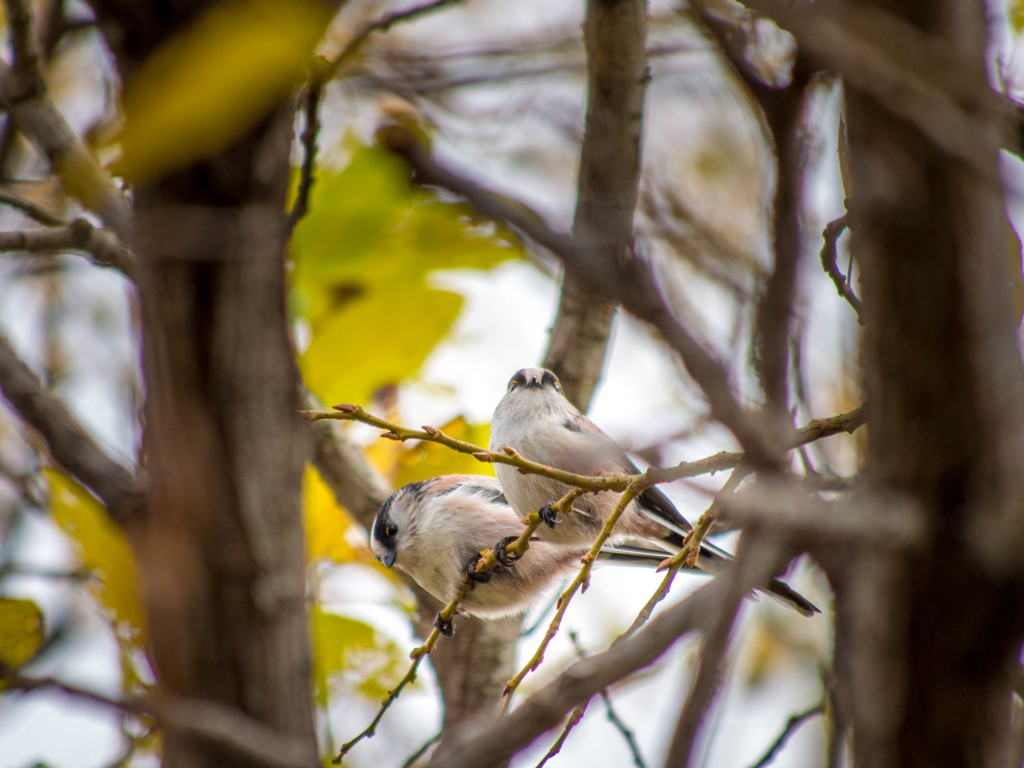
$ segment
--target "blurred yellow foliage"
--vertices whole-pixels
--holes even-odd
[[[351,161],[341,172],[318,174],[307,216],[299,223],[292,240],[292,311],[307,321],[312,337],[300,360],[305,382],[325,403],[367,403],[375,391],[414,376],[435,346],[447,336],[461,309],[462,297],[430,285],[429,274],[438,270],[461,268],[485,269],[522,254],[519,244],[502,231],[475,221],[463,205],[439,201],[434,194],[411,186],[408,169],[387,151],[348,140]]]
[[[334,6],[314,0],[229,0],[216,4],[188,28],[152,55],[127,85],[124,97],[125,124],[118,137],[123,153],[118,170],[135,183],[158,177],[210,154],[242,136],[301,83],[312,54],[332,16]]]
[[[44,618],[42,612],[36,603],[30,600],[6,597],[1,597],[0,602],[0,663],[16,668],[24,664],[34,656],[42,643],[44,635]],[[4,683],[0,682],[0,691]]]
[[[354,561],[373,562],[373,557],[367,547],[354,544],[349,540],[349,532],[354,523],[348,513],[338,505],[333,494],[315,470],[307,466],[304,478],[304,510],[306,530],[307,558],[311,564],[324,559],[340,563]]]
[[[51,512],[55,521],[73,541],[83,567],[96,576],[88,581],[90,590],[112,618],[119,640],[128,641],[138,647],[145,648],[145,619],[139,596],[139,575],[134,556],[123,533],[110,519],[102,505],[86,490],[76,482],[53,470],[44,470],[50,489]]]

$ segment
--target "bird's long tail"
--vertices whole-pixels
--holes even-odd
[[[665,549],[651,549],[623,544],[602,547],[600,559],[617,563],[655,567],[667,558],[681,549],[683,536],[674,531],[661,542]],[[778,602],[806,616],[811,616],[822,611],[780,579],[772,579],[766,588],[760,590]],[[700,553],[695,571],[713,575],[719,573],[724,565],[734,560],[733,556],[707,541],[701,543]]]

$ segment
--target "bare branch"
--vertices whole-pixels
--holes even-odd
[[[666,760],[666,765],[686,766],[691,764],[697,733],[706,716],[721,681],[723,664],[730,642],[731,630],[741,603],[752,588],[765,581],[765,576],[776,571],[784,560],[781,548],[776,542],[762,537],[753,537],[748,534],[741,539],[735,562],[726,579],[726,592],[704,635],[698,671],[678,720]]]
[[[801,724],[812,717],[824,713],[826,708],[826,700],[825,699],[810,708],[789,718],[781,733],[765,753],[751,768],[763,768],[772,762],[785,743]]]
[[[619,730],[626,742],[632,754],[634,763],[639,768],[646,768],[634,735],[614,710],[610,697],[606,688],[598,692],[604,703],[608,720]],[[569,637],[580,660],[586,657],[575,632],[569,631]]]
[[[0,61],[0,103],[24,134],[47,158],[67,193],[95,213],[121,238],[127,238],[131,215],[130,206],[107,172],[99,164],[85,145],[74,133],[61,113],[47,96],[36,56],[30,20],[13,29],[15,60],[13,67]],[[22,6],[22,1],[8,0],[8,5]]]
[[[548,685],[536,692],[501,720],[501,728],[496,728],[493,721],[489,720],[454,737],[437,751],[429,765],[436,768],[458,764],[462,768],[484,768],[501,763],[545,732],[559,725],[566,713],[598,692],[637,670],[649,665],[685,634],[703,629],[717,613],[725,593],[725,579],[717,578],[655,618],[642,630],[604,652],[575,663]]]
[[[85,219],[76,219],[63,227],[51,229],[4,232],[0,232],[0,251],[50,252],[75,250],[87,253],[97,265],[115,268],[131,280],[135,278],[134,258],[125,245],[115,236],[106,230],[98,229]]]
[[[834,69],[851,85],[869,94],[889,112],[912,125],[947,155],[963,162],[994,184],[1002,183],[994,174],[987,153],[990,144],[999,144],[1000,116],[1005,115],[998,96],[986,88],[980,93],[962,65],[960,53],[934,36],[928,36],[896,16],[879,10],[856,9],[850,4],[814,4],[798,8],[783,0],[743,0],[746,6],[770,18],[795,36],[801,49],[821,65]],[[883,38],[890,41],[898,38],[898,44],[882,42]]]
[[[422,430],[412,430],[368,413],[360,405],[334,405],[335,411],[303,411],[306,418],[313,422],[328,420],[358,421],[385,430],[380,437],[402,441],[414,439],[435,442],[459,452],[471,455],[479,461],[486,463],[504,463],[529,473],[542,475],[588,491],[625,491],[630,485],[641,487],[734,468],[747,459],[744,453],[720,452],[699,460],[681,463],[669,468],[651,468],[637,475],[613,474],[594,476],[576,474],[525,459],[507,446],[504,453],[492,452],[471,443],[452,438],[434,427],[425,426]],[[794,448],[816,440],[843,432],[853,432],[864,423],[864,409],[858,408],[852,411],[825,419],[813,420],[804,427],[790,433],[786,442],[787,448]]]
[[[167,730],[177,730],[215,743],[220,747],[254,764],[268,768],[315,768],[319,765],[315,755],[310,756],[306,742],[270,728],[243,714],[218,703],[163,694],[123,700],[111,698],[85,689],[70,685],[52,677],[32,677],[23,675],[0,664],[0,677],[8,686],[7,690],[15,690],[27,693],[38,690],[52,689],[85,701],[138,715],[153,715]]]
[[[0,189],[0,204],[8,205],[17,209],[39,223],[49,227],[65,226],[67,222],[61,217],[29,200]]]
[[[314,76],[322,83],[330,79],[352,58],[360,51],[370,37],[377,32],[387,32],[396,24],[409,22],[447,6],[456,4],[462,0],[432,0],[422,4],[388,13],[369,23],[360,30],[347,44],[337,57],[324,65],[323,70]]]
[[[640,174],[640,148],[645,88],[648,78],[646,52],[647,3],[643,0],[591,0],[588,4],[583,36],[587,53],[588,94],[584,136],[581,151],[572,236],[583,243],[600,243],[605,252],[596,258],[603,262],[629,259]],[[567,398],[585,413],[601,373],[615,309],[613,301],[595,301],[588,283],[569,271],[564,276],[560,302],[543,365],[560,376]]]
[[[301,138],[303,153],[299,182],[295,200],[287,218],[287,226],[290,233],[298,223],[308,212],[310,194],[313,186],[317,151],[317,141],[320,128],[319,110],[323,92],[323,80],[317,76],[313,76],[301,93],[300,101],[305,117],[305,125]]]
[[[590,285],[591,289],[604,296],[619,300],[631,314],[655,327],[678,354],[689,374],[702,389],[710,404],[712,415],[731,430],[756,467],[777,466],[779,461],[777,441],[756,416],[746,411],[733,393],[726,368],[677,320],[662,294],[650,265],[635,257],[624,262],[601,257],[607,250],[602,243],[583,243],[563,234],[554,232],[538,220],[519,211],[499,197],[438,164],[410,132],[398,126],[389,126],[378,133],[385,145],[408,161],[415,171],[415,180],[423,184],[439,186],[462,195],[483,215],[509,223],[560,257],[568,269]]]
[[[824,270],[835,286],[839,295],[847,301],[856,313],[859,324],[863,325],[862,312],[863,306],[860,300],[855,294],[847,276],[842,275],[837,263],[837,243],[840,236],[847,227],[847,216],[844,215],[827,224],[822,235],[824,242],[820,254],[821,263]]]
[[[142,488],[133,473],[106,455],[73,417],[62,402],[44,390],[38,378],[18,357],[6,338],[0,335],[0,391],[22,419],[42,436],[53,459],[71,475],[88,488],[105,504],[112,519],[123,527],[135,520],[142,508]]]

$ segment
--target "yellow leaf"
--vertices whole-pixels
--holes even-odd
[[[317,606],[311,614],[311,632],[314,650],[314,676],[317,702],[325,706],[327,701],[329,677],[344,672],[351,672],[353,678],[359,681],[359,690],[371,698],[378,699],[386,695],[389,688],[393,687],[404,672],[403,667],[406,661],[395,643],[386,637],[377,633],[372,626],[353,618],[324,611]]]
[[[365,403],[381,387],[396,384],[414,375],[440,340],[448,334],[462,307],[462,296],[431,287],[429,275],[438,270],[461,268],[488,268],[522,253],[508,234],[473,221],[464,206],[438,201],[434,195],[411,187],[408,169],[382,149],[350,143],[351,162],[342,172],[318,174],[309,213],[300,223],[292,239],[292,312],[301,313],[311,332],[311,340],[300,361],[306,383],[325,401]]]
[[[459,453],[435,443],[423,442],[406,448],[400,455],[398,473],[395,482],[396,487],[443,474],[482,474],[494,476],[495,472],[492,464],[480,462],[468,454]],[[489,431],[487,425],[472,425],[460,416],[440,427],[445,434],[456,439],[476,444],[486,448],[488,443]]]
[[[244,135],[301,82],[308,62],[333,13],[332,4],[308,0],[228,0],[214,6],[150,57],[128,84],[124,98],[125,125],[119,136],[123,152],[119,170],[134,183],[158,177],[213,153]]]
[[[95,574],[96,578],[89,580],[89,588],[110,616],[119,639],[145,647],[145,620],[138,592],[139,582],[138,570],[133,554],[123,533],[111,520],[102,506],[90,493],[74,481],[55,471],[45,470],[50,490],[51,512],[55,521],[73,541],[83,567]]]
[[[38,650],[44,637],[44,620],[42,612],[35,602],[25,599],[2,597],[0,601],[0,663],[16,668],[28,662]]]
[[[304,478],[304,507],[308,561],[328,560],[341,563],[354,561],[373,562],[373,556],[366,547],[353,544],[349,539],[349,533],[355,525],[348,513],[338,505],[333,494],[315,470],[307,466]]]
[[[1007,6],[1007,14],[1010,27],[1014,35],[1019,35],[1024,27],[1024,0],[1010,0]]]

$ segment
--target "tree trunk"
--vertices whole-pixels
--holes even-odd
[[[297,371],[287,333],[284,268],[285,200],[292,129],[291,108],[280,109],[245,140],[203,164],[136,191],[136,251],[139,257],[145,381],[147,393],[146,432],[148,515],[140,546],[154,661],[162,687],[166,692],[221,702],[309,745],[309,765],[318,761],[312,714],[311,664],[305,603],[305,560],[300,502],[302,469],[307,452],[299,417]],[[164,766],[221,766],[237,764],[215,748],[171,731],[164,736]]]
[[[1006,224],[997,164],[996,118],[961,93],[986,94],[984,7],[981,3],[896,1],[877,4],[908,26],[898,33],[941,46],[968,87],[957,92],[953,78],[942,80],[940,61],[921,61],[890,47],[899,65],[927,69],[945,91],[949,109],[961,110],[990,131],[965,138],[975,144],[971,158],[951,158],[915,125],[891,114],[871,93],[847,84],[847,119],[853,193],[849,205],[853,249],[861,269],[866,330],[864,351],[870,431],[866,476],[871,490],[898,494],[893,514],[922,513],[925,535],[914,551],[849,551],[826,565],[837,592],[836,663],[841,705],[852,717],[855,766],[1005,766],[1005,739],[1009,721],[1009,680],[1024,633],[1024,574],[1021,569],[1021,372],[1006,265]],[[866,27],[877,39],[893,29]],[[922,117],[925,121],[946,119],[939,113]]]

